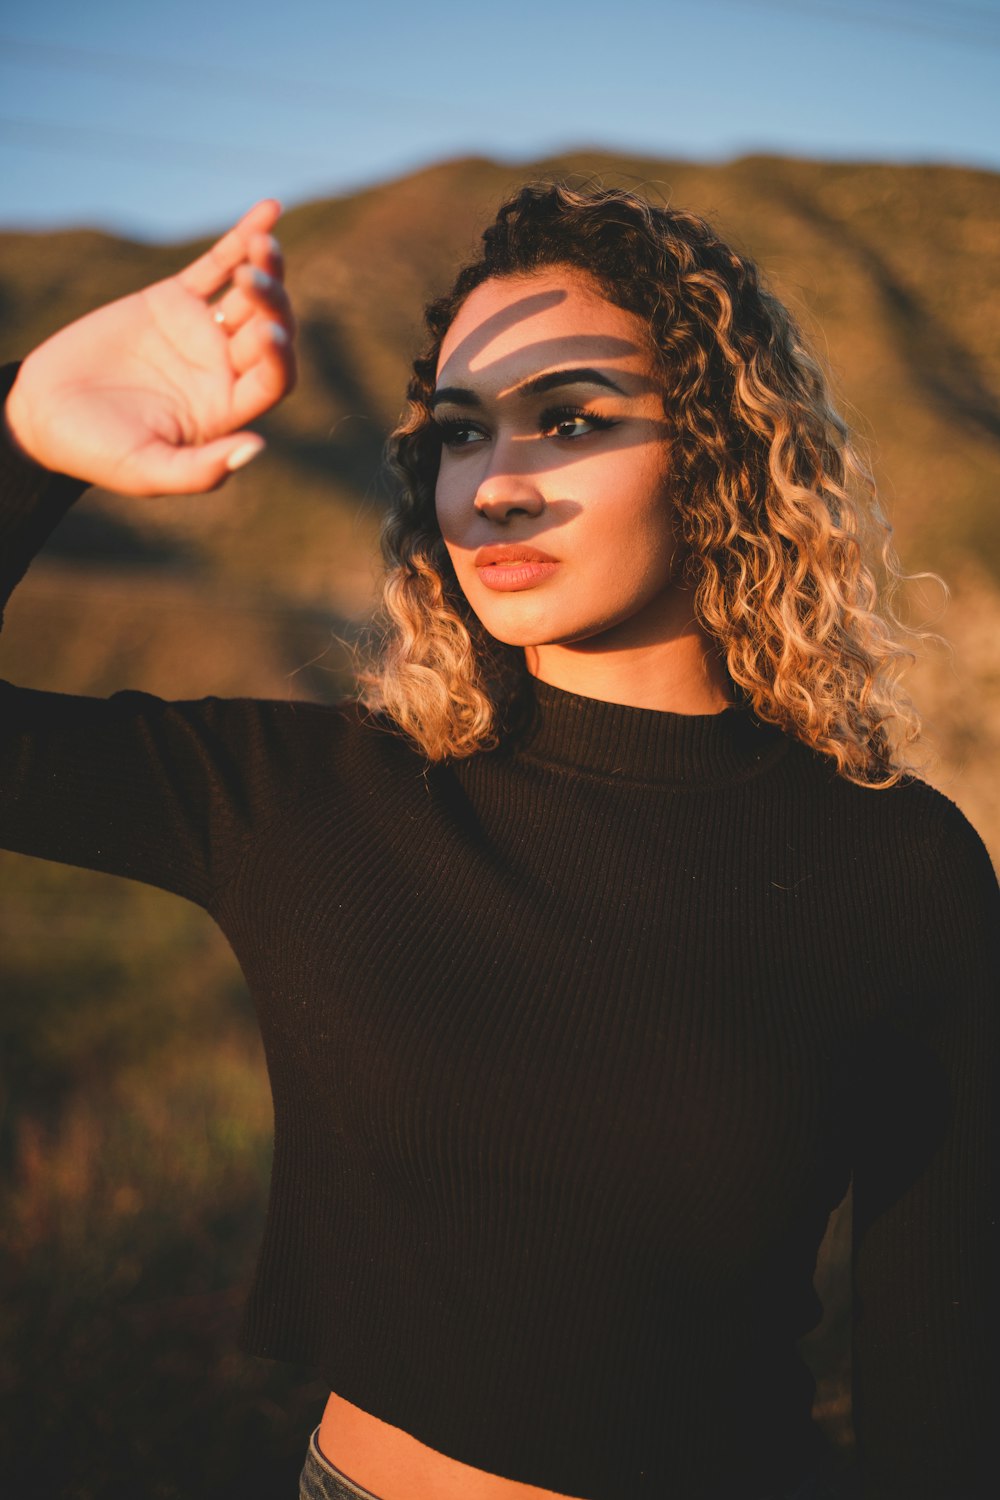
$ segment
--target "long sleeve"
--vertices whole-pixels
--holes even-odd
[[[929,1000],[890,1017],[872,1041],[865,1073],[855,1181],[855,1418],[867,1494],[899,1500],[970,1500],[993,1492],[989,1470],[997,1408],[996,1193],[998,1012],[1000,913],[996,881],[983,844],[958,812],[942,799],[942,822],[928,879],[928,904],[919,958]]]
[[[84,482],[45,471],[16,452],[8,440],[0,434],[0,622],[8,599],[34,557],[65,513],[86,489]],[[0,408],[4,404],[16,377],[18,365],[10,364],[0,368]]]
[[[144,693],[124,692],[105,700],[34,691],[0,682],[0,844],[8,849],[144,880],[208,905],[238,844],[248,794],[242,771],[260,725],[255,704],[217,700],[170,704]],[[0,445],[0,609],[53,527],[86,486],[38,468],[5,444]],[[6,368],[0,393],[6,397],[16,369]]]

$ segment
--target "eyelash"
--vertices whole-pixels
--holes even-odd
[[[607,430],[618,425],[617,420],[597,414],[582,407],[560,406],[543,411],[539,419],[539,431],[542,436],[556,436],[552,429],[564,423],[577,420],[585,422],[595,431]],[[440,431],[443,444],[447,447],[459,448],[472,445],[461,440],[462,435],[471,431],[482,432],[473,422],[457,418],[439,418],[434,421]],[[574,441],[591,434],[581,433],[571,437],[566,437],[561,441]]]

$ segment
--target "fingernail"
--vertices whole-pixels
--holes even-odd
[[[228,470],[234,471],[246,465],[264,449],[265,444],[263,439],[256,437],[247,440],[239,446],[229,455],[226,465]]]
[[[276,237],[272,235],[267,235],[268,247],[270,255],[280,259],[282,253],[280,244]]]
[[[256,267],[250,267],[250,277],[254,285],[258,290],[266,292],[272,288],[275,284],[274,279],[266,273]]]
[[[289,335],[286,329],[279,323],[273,322],[268,325],[269,335],[272,341],[276,344],[283,347],[288,345],[289,341]]]

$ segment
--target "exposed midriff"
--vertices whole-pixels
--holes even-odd
[[[419,1440],[331,1393],[323,1414],[318,1440],[322,1454],[355,1484],[383,1500],[568,1500],[565,1496],[550,1490],[513,1480],[469,1466],[423,1444]]]

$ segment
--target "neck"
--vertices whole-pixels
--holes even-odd
[[[689,715],[707,715],[721,712],[733,702],[733,690],[722,656],[705,632],[691,619],[678,632],[660,640],[629,639],[624,631],[616,641],[606,631],[591,639],[566,645],[552,644],[525,648],[528,672],[539,680],[564,691],[610,703]]]

